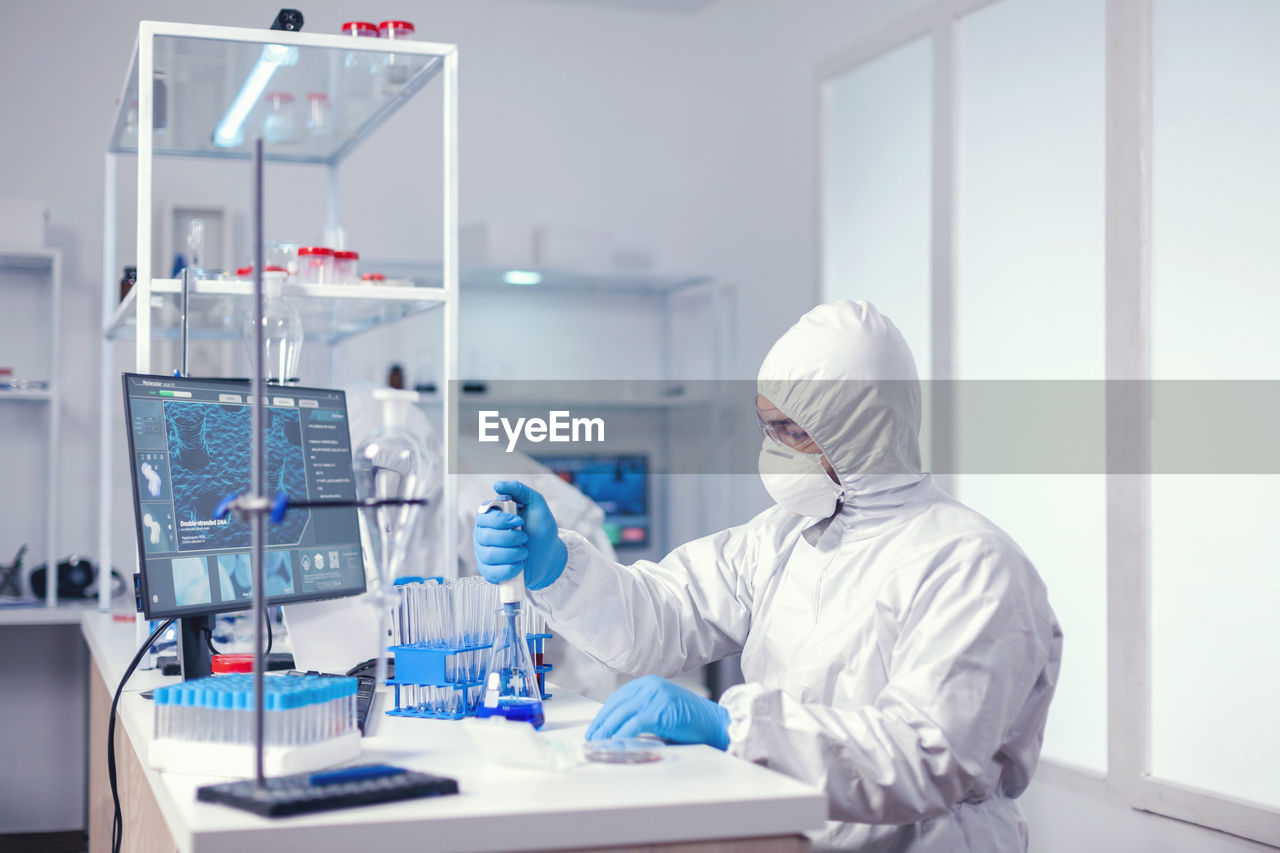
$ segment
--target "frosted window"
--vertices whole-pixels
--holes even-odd
[[[911,42],[830,79],[824,86],[823,300],[864,299],[871,301],[901,329],[915,357],[921,377],[928,377],[932,350],[930,344],[931,41],[926,38]]]
[[[1004,0],[960,20],[956,321],[956,376],[963,380],[1036,380],[993,393],[992,385],[961,383],[958,416],[961,466],[966,463],[965,443],[981,444],[992,414],[975,397],[1015,404],[1027,390],[1051,399],[1068,386],[1051,384],[1057,380],[1102,380],[1105,376],[1104,208],[1104,3],[1100,0]],[[954,484],[959,497],[1009,532],[1029,555],[1044,579],[1065,635],[1063,666],[1043,749],[1045,757],[1096,770],[1106,768],[1106,527],[1101,408],[1094,407],[1077,427],[1080,439],[1099,449],[1095,465],[1074,476],[966,469]]]
[[[1280,5],[1270,0],[1157,0],[1153,7],[1152,370],[1156,379],[1280,379],[1280,337],[1276,333],[1276,283],[1280,278],[1275,225],[1280,221],[1280,170],[1275,162],[1280,140]],[[1280,478],[1257,476],[1165,476],[1152,477],[1152,772],[1159,777],[1267,805],[1280,806],[1280,734],[1280,672],[1275,663],[1280,641],[1280,560],[1274,529],[1280,513]],[[1161,422],[1157,397],[1152,430],[1163,431],[1173,425]]]

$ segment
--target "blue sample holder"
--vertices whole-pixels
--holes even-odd
[[[431,647],[411,645],[401,645],[389,647],[395,659],[395,676],[386,683],[394,688],[395,707],[385,713],[389,715],[435,719],[460,719],[474,715],[477,703],[470,698],[473,691],[477,693],[484,683],[483,679],[458,681],[447,677],[452,668],[447,659],[464,653],[486,651],[492,648],[492,643],[457,647]],[[402,706],[401,687],[414,687],[451,688],[464,694],[458,699],[462,709],[451,714]],[[543,650],[544,641],[553,637],[548,633],[526,635],[531,654],[536,661]],[[552,670],[552,665],[535,665],[544,702],[552,697],[545,689],[545,674]]]
[[[387,685],[394,688],[394,708],[385,712],[389,715],[433,719],[461,719],[475,714],[483,679],[457,680],[458,662],[448,659],[467,653],[486,651],[493,647],[491,643],[458,646],[395,645],[388,648],[395,660],[395,676],[387,680]],[[427,687],[453,690],[463,694],[455,704],[461,706],[459,711],[447,713],[402,706],[402,687]],[[553,637],[550,633],[526,634],[531,655],[536,662],[543,651],[544,641]],[[545,674],[552,670],[552,665],[535,665],[543,701],[552,698],[545,688]],[[442,577],[401,577],[394,582],[396,586],[418,582],[444,583]]]

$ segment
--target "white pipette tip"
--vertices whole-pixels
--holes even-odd
[[[522,604],[525,596],[525,586],[522,572],[511,579],[499,584],[499,596],[501,604]]]

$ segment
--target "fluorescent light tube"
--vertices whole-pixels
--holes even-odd
[[[296,64],[298,57],[297,48],[274,44],[266,44],[259,57],[232,103],[214,131],[213,144],[220,148],[233,148],[244,143],[244,125],[250,113],[264,92],[277,68]]]
[[[505,273],[503,278],[505,283],[509,285],[519,285],[524,286],[537,285],[541,283],[543,279],[542,274],[535,271],[510,270]]]

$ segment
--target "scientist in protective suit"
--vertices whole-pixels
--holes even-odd
[[[764,437],[759,459],[762,479],[777,504],[743,525],[682,545],[661,561],[622,565],[603,557],[578,535],[560,529],[539,493],[515,481],[494,485],[517,500],[520,517],[493,512],[478,516],[473,536],[479,570],[494,583],[524,571],[530,599],[560,634],[614,670],[643,677],[614,692],[587,730],[590,739],[650,732],[675,742],[709,744],[819,787],[829,798],[829,823],[812,838],[819,848],[883,851],[1001,853],[1028,849],[1027,827],[1016,801],[1033,775],[1060,663],[1061,635],[1041,578],[1008,534],[943,492],[920,467],[921,392],[911,353],[898,329],[869,303],[842,301],[811,310],[776,342],[760,368],[756,406]],[[738,651],[745,679],[714,703],[664,679]]]

